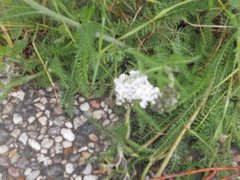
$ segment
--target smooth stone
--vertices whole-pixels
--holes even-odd
[[[23,157],[19,159],[16,164],[17,167],[24,169],[28,167],[30,162],[25,158]]]
[[[33,131],[29,131],[28,134],[30,137],[36,139],[38,136],[38,132]]]
[[[29,124],[30,124],[35,121],[36,117],[32,116],[28,118],[28,120]]]
[[[45,106],[41,103],[35,103],[34,106],[43,111],[44,109],[45,111]]]
[[[83,169],[83,174],[86,175],[91,174],[93,168],[91,164],[87,164],[84,170]]]
[[[6,153],[9,149],[7,145],[1,145],[0,148],[0,154],[2,154]]]
[[[74,170],[74,165],[71,163],[67,163],[65,166],[65,172],[68,174],[72,174]]]
[[[50,118],[50,116],[51,112],[49,110],[45,110],[44,114],[49,118]]]
[[[65,117],[64,116],[60,116],[56,118],[53,120],[53,122],[54,124],[61,127],[62,126],[63,126],[65,119]]]
[[[80,110],[84,112],[89,111],[90,110],[90,106],[88,102],[85,102],[80,105]]]
[[[105,113],[103,110],[97,110],[92,112],[93,116],[93,118],[98,120],[102,118]]]
[[[61,166],[63,165],[57,164],[54,165],[49,167],[45,169],[44,174],[51,177],[62,176],[64,172],[64,168]]]
[[[90,156],[91,158],[91,154],[89,152],[85,151],[83,153],[82,151],[82,156],[86,161]]]
[[[11,91],[10,95],[21,100],[22,101],[23,101],[25,94],[22,90],[18,90],[20,91],[12,92]]]
[[[42,117],[43,111],[39,111],[41,112],[37,112],[36,116],[38,119],[41,115]]]
[[[85,98],[84,97],[80,97],[78,98],[79,102],[84,102],[85,100]]]
[[[3,129],[0,129],[0,145],[5,143],[8,139],[9,137],[9,133]]]
[[[97,176],[93,175],[87,175],[85,176],[84,176],[83,180],[97,180],[98,179]]]
[[[23,120],[22,116],[18,114],[14,114],[13,116],[13,120],[14,124],[18,124],[22,122]]]
[[[20,135],[21,131],[21,129],[14,129],[11,133],[11,137],[12,135],[15,139],[16,138]]]
[[[76,161],[80,158],[80,154],[78,153],[76,154],[69,155],[71,156],[69,158],[71,162],[75,162]]]
[[[13,177],[19,177],[20,175],[21,174],[19,169],[15,167],[11,167],[9,168],[8,169],[8,173]]]
[[[70,141],[74,141],[75,137],[75,136],[71,130],[71,129],[62,128],[61,131],[62,136],[67,140]]]
[[[37,170],[33,171],[29,174],[27,175],[26,180],[35,180],[40,174],[40,170]]]
[[[102,125],[105,126],[109,125],[111,122],[111,121],[107,119],[103,121]]]
[[[53,145],[54,144],[54,140],[48,138],[44,138],[41,143],[41,146],[46,149],[50,149]]]
[[[26,132],[25,132],[21,134],[19,138],[19,142],[20,141],[25,145],[26,145],[28,138],[28,136]]]
[[[44,126],[48,125],[47,124],[47,117],[43,116],[44,117],[41,117],[37,120]]]
[[[28,145],[33,149],[39,151],[41,148],[40,144],[35,140],[33,139],[29,139],[28,141]]]
[[[55,153],[58,154],[64,153],[63,152],[63,148],[61,144],[59,143],[55,143],[55,146],[54,150],[55,148]]]

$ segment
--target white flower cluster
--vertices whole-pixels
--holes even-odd
[[[124,103],[133,103],[134,100],[140,100],[140,107],[145,108],[146,108],[149,102],[152,105],[154,105],[161,94],[159,88],[157,87],[152,86],[149,82],[147,76],[137,71],[133,70],[129,72],[129,75],[123,74],[121,74],[118,79],[117,77],[114,81],[115,85],[116,98],[116,102],[118,105],[122,105]]]

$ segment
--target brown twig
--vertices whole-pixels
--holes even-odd
[[[202,173],[211,172],[211,174],[207,176],[204,180],[209,180],[213,178],[215,176],[217,172],[222,171],[227,171],[240,170],[240,166],[233,167],[231,166],[224,166],[222,167],[212,167],[206,168],[195,170],[193,170],[182,172],[169,175],[162,176],[160,177],[155,177],[151,179],[154,180],[165,180],[169,179],[168,180],[173,178],[185,176],[197,174]],[[236,176],[240,173],[238,173],[231,176]],[[226,178],[228,177],[226,177],[221,180],[227,180]]]

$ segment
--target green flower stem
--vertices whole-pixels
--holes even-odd
[[[129,139],[131,132],[130,119],[131,109],[131,105],[129,104],[128,103],[126,107],[127,111],[125,115],[125,126],[127,130],[126,135],[126,137],[124,138]]]

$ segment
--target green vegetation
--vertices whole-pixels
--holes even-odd
[[[80,0],[76,1],[44,0],[40,1],[26,0],[19,1],[9,0],[0,0],[0,26],[1,30],[0,43],[0,76],[2,80],[1,84],[0,101],[4,98],[13,87],[29,82],[38,87],[56,86],[60,87],[61,102],[69,116],[73,116],[72,108],[75,94],[79,93],[87,98],[108,96],[114,99],[114,79],[120,75],[133,69],[138,70],[148,75],[150,81],[165,92],[171,94],[172,90],[166,85],[169,83],[168,72],[175,76],[175,87],[179,94],[178,102],[175,108],[162,113],[150,109],[143,110],[136,103],[131,109],[117,106],[114,107],[119,116],[126,120],[125,123],[120,124],[113,130],[107,130],[96,125],[112,138],[113,147],[98,160],[104,164],[105,170],[109,172],[106,177],[110,179],[123,179],[127,177],[131,179],[143,179],[151,168],[159,177],[165,169],[168,174],[207,167],[231,166],[233,162],[231,152],[232,148],[240,148],[240,91],[239,87],[240,77],[240,5],[238,0],[154,0],[142,1],[106,0],[92,1]],[[227,171],[219,173],[220,177],[230,175]],[[190,180],[198,177],[189,176]],[[125,135],[130,132],[130,136]]]

